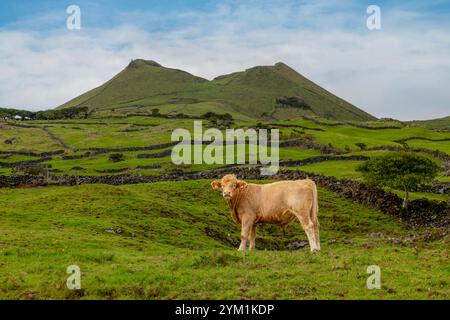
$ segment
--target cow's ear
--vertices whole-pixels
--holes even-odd
[[[220,189],[221,188],[221,184],[220,182],[216,180],[217,181],[213,181],[211,184],[211,187],[216,190],[216,189]]]
[[[236,187],[239,188],[243,188],[247,186],[247,183],[245,181],[239,180],[238,180],[236,184]]]

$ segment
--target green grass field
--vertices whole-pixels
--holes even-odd
[[[41,152],[57,150],[63,149],[60,144],[50,138],[49,134],[38,128],[25,128],[1,125],[0,126],[0,143],[2,152],[3,151]],[[7,142],[11,140],[11,144]]]
[[[421,121],[411,121],[407,123],[412,126],[416,126],[425,127],[431,129],[450,129],[450,116],[446,117],[437,119]]]
[[[308,248],[288,249],[307,239],[297,222],[293,222],[285,234],[276,226],[261,226],[258,231],[257,251],[244,255],[236,251],[240,229],[232,222],[227,205],[218,193],[211,189],[209,179],[179,182],[163,182],[120,186],[100,185],[85,185],[65,187],[0,188],[0,298],[9,299],[310,299],[450,299],[449,239],[444,230],[433,228],[413,229],[396,218],[351,202],[323,188],[319,189],[322,252],[312,255]],[[170,142],[171,132],[177,128],[193,129],[193,120],[130,116],[131,117],[49,121],[31,121],[19,123],[44,127],[71,148],[65,148],[41,128],[26,128],[0,125],[0,174],[12,175],[11,164],[38,160],[56,175],[105,175],[125,173],[136,175],[160,175],[178,170],[189,171],[203,171],[222,166],[201,164],[180,167],[173,164],[169,155],[165,154],[152,158],[138,158],[140,154],[159,154],[172,149],[167,147],[151,150],[123,151],[123,161],[111,162],[110,157],[114,150],[75,159],[64,159],[65,156],[83,155],[90,148],[148,147]],[[433,139],[450,138],[449,132],[436,132],[427,127],[396,124],[400,129],[374,130],[354,127],[359,124],[376,127],[395,124],[380,122],[355,123],[330,127],[300,118],[275,123],[293,126],[280,128],[282,142],[292,140],[312,141],[318,146],[330,146],[347,156],[375,157],[390,152],[361,150],[354,144],[362,142],[369,148],[389,145],[400,146],[395,140],[418,136]],[[355,168],[364,161],[329,160],[311,164],[285,167],[346,179],[362,180]],[[291,146],[280,148],[280,160],[306,160],[323,155],[318,149]],[[66,288],[66,267],[74,264],[80,266],[82,275],[82,291],[73,291]],[[380,265],[382,286],[380,290],[369,290],[366,286],[368,265]],[[450,153],[447,143],[413,139],[407,145]],[[411,199],[425,198],[448,202],[449,194],[413,193]],[[64,149],[64,154],[51,155],[49,159],[13,153],[39,153]],[[240,128],[255,127],[256,123],[243,116],[235,121],[235,126]],[[160,108],[161,112],[175,113],[182,109],[180,104]],[[450,178],[442,170],[437,180],[447,182]],[[440,165],[445,161],[424,153],[428,157]],[[335,121],[319,119],[326,124]],[[211,123],[204,121],[204,130]],[[106,170],[120,170],[110,174]],[[394,190],[400,197],[403,192]]]
[[[394,141],[412,137],[421,137],[433,139],[441,139],[450,138],[450,132],[437,132],[421,127],[405,127],[398,129],[373,130],[343,125],[334,127],[320,126],[308,120],[300,119],[298,120],[292,120],[286,123],[294,125],[300,125],[309,128],[318,128],[325,131],[316,131],[305,129],[305,134],[312,134],[318,142],[325,145],[331,144],[334,147],[343,150],[349,148],[353,151],[357,151],[360,149],[354,144],[359,143],[364,143],[368,147],[375,147],[385,145],[401,146]],[[450,145],[449,141],[438,142],[421,140],[414,140],[406,142],[412,147],[421,147],[434,150],[440,150],[450,155]],[[295,128],[280,129],[284,136],[288,137],[294,133]]]
[[[393,218],[342,199],[323,189],[319,191],[322,250],[321,254],[311,254],[308,249],[287,250],[285,244],[307,239],[297,223],[292,223],[285,236],[277,227],[268,226],[258,229],[257,250],[244,256],[223,239],[239,239],[238,227],[233,224],[226,205],[220,196],[210,188],[209,181],[191,181],[187,182],[145,184],[115,187],[103,185],[87,185],[75,187],[55,187],[24,189],[0,189],[0,209],[0,244],[0,297],[27,299],[216,299],[412,299],[449,299],[448,282],[450,272],[448,261],[448,239],[396,244],[389,238],[404,239],[411,232]],[[82,290],[77,292],[69,290],[65,286],[67,266],[75,264],[82,269]],[[366,270],[369,265],[378,265],[381,269],[382,289],[369,291],[366,286]],[[373,238],[368,235],[382,232],[383,238]],[[121,233],[109,233],[110,228],[121,228]]]

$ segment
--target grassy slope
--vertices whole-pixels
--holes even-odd
[[[87,148],[98,148],[129,147],[141,147],[159,144],[170,141],[171,133],[179,124],[163,124],[157,128],[151,127],[141,127],[137,129],[140,131],[126,132],[123,131],[127,129],[132,129],[126,125],[92,126],[77,125],[77,129],[69,128],[64,128],[60,125],[54,125],[50,130],[69,145],[73,147],[82,149]]]
[[[202,115],[205,110],[212,111],[230,112],[238,119],[260,118],[263,113],[275,115],[275,99],[282,96],[297,96],[301,98],[311,106],[314,114],[335,119],[356,120],[373,120],[373,117],[315,84],[282,63],[271,66],[254,67],[244,71],[222,76],[210,81],[197,77],[183,71],[158,66],[151,62],[143,60],[135,60],[125,69],[103,85],[90,91],[64,104],[60,108],[82,105],[101,112],[105,109],[128,113],[137,112],[148,112],[153,108],[159,108],[162,113],[169,113],[180,112],[193,115]],[[301,115],[297,109],[279,114],[282,119],[294,115]],[[305,113],[311,116],[311,111]]]
[[[425,120],[409,121],[408,124],[412,126],[417,126],[424,127],[432,129],[434,128],[439,129],[445,128],[448,129],[450,128],[450,116],[442,118],[429,120]]]
[[[219,195],[211,190],[208,181],[191,181],[123,186],[87,185],[82,186],[0,190],[0,298],[78,298],[77,293],[65,289],[66,267],[72,264],[80,265],[82,273],[82,288],[86,298],[225,298],[229,299],[274,298],[282,299],[389,298],[449,299],[448,280],[450,274],[447,251],[441,249],[449,243],[440,241],[394,247],[386,238],[378,239],[366,237],[367,233],[382,232],[388,237],[401,237],[409,233],[390,217],[339,198],[323,189],[319,189],[322,252],[316,255],[310,254],[308,249],[293,251],[258,251],[244,257],[228,244],[206,234],[207,227],[221,236],[238,238],[238,228],[232,223],[227,207]],[[293,223],[285,236],[277,227],[266,227],[258,231],[257,247],[275,246],[306,238],[297,223]],[[380,265],[382,272],[382,290],[368,290],[365,285],[367,277],[366,267],[373,264]],[[112,235],[104,230],[119,226],[124,232]]]
[[[27,128],[7,126],[0,125],[0,150],[5,151],[15,151],[38,152],[43,152],[55,150],[59,150],[63,149],[59,143],[51,139],[47,133],[42,130],[38,128]],[[13,144],[8,144],[4,142],[9,139],[13,139]]]
[[[188,90],[196,83],[206,81],[206,80],[192,75],[186,72],[174,69],[164,68],[147,62],[143,60],[137,60],[132,62],[122,71],[110,80],[101,86],[60,106],[60,108],[71,106],[86,105],[94,109],[109,106],[114,106],[139,100],[146,97],[168,94],[179,91]]]

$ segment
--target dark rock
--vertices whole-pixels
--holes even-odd
[[[286,245],[287,249],[292,250],[302,249],[306,247],[309,247],[309,243],[306,241],[296,241],[289,243]]]

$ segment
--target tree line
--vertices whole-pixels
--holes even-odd
[[[78,106],[76,107],[70,107],[62,109],[56,109],[40,111],[31,111],[23,110],[8,108],[0,108],[0,118],[5,119],[14,119],[17,115],[23,119],[38,120],[48,120],[71,119],[86,119],[89,115],[89,111],[87,106]]]

